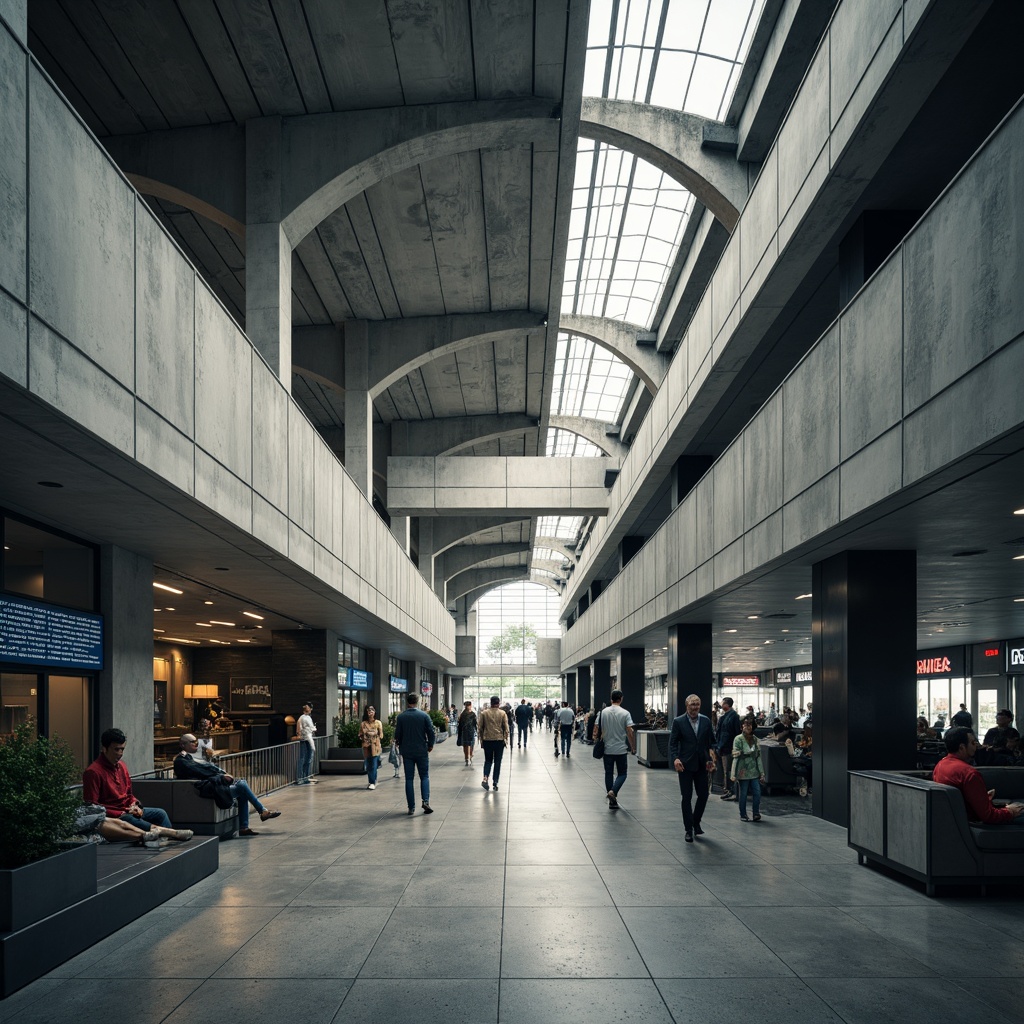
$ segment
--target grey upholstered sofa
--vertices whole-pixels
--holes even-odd
[[[198,835],[226,837],[234,834],[239,828],[237,807],[222,809],[211,799],[200,796],[192,781],[175,779],[163,780],[133,780],[132,788],[135,795],[144,806],[161,807],[167,812],[175,828],[190,829]]]
[[[850,771],[849,775],[850,799],[848,844],[858,852],[859,862],[874,861],[925,883],[927,895],[934,895],[936,884],[977,884],[983,888],[990,882],[1024,883],[1024,830],[969,824],[962,795],[957,788],[932,782],[929,772]],[[988,789],[996,789],[996,798],[1010,800],[1024,797],[1024,768],[979,768]]]

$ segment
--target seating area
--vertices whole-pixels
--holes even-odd
[[[219,808],[214,800],[199,795],[193,781],[170,779],[133,780],[133,791],[144,806],[159,807],[165,809],[176,828],[191,829],[196,835],[205,836],[229,837],[235,833],[239,827],[237,807]]]
[[[1024,882],[1024,831],[969,823],[962,795],[956,788],[932,782],[928,771],[851,771],[849,844],[858,854],[859,863],[877,863],[925,883],[926,894],[934,897],[937,885],[979,885],[983,894],[988,883]],[[1024,797],[1024,769],[979,767],[987,788],[996,790],[997,799],[1010,800]]]

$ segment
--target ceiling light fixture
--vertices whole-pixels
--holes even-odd
[[[1022,555],[1015,556],[1014,555],[1013,560],[1024,560],[1024,554],[1020,554]]]
[[[795,597],[795,600],[801,600],[810,598],[813,596],[812,593],[804,593]]]
[[[242,614],[246,616],[260,621],[264,621],[264,616],[251,612],[247,611],[243,611]]]
[[[210,600],[206,600],[205,602],[204,600],[204,605],[211,606],[212,606],[214,602]]]
[[[748,620],[756,620],[760,617],[758,616],[760,615],[754,614],[746,616]]]
[[[211,624],[216,624],[229,627],[234,627],[237,623],[218,620],[214,620],[210,619]]]
[[[153,584],[154,587],[177,595],[183,595],[183,590],[175,588],[169,585],[154,581]]]
[[[1014,510],[1013,514],[1019,516],[1024,516],[1024,508],[1022,508]]]
[[[199,641],[190,639],[174,637],[165,636],[160,638],[161,640],[174,642],[188,644],[198,645]]]
[[[197,622],[196,621],[195,625],[206,628],[212,628],[212,627],[211,623]]]
[[[154,627],[153,632],[158,633],[164,633],[165,631],[166,630],[155,628]]]
[[[732,634],[736,633],[739,631],[738,630],[734,628],[732,629],[728,629],[724,631],[725,633]]]

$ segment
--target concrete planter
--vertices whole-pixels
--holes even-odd
[[[96,894],[97,882],[96,844],[86,842],[24,866],[11,869],[0,869],[0,932],[12,932],[20,930],[71,905]]]

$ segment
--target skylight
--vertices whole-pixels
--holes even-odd
[[[560,333],[557,344],[551,410],[552,415],[582,416],[610,423],[617,422],[625,396],[633,377],[632,371],[610,351],[585,338]]]
[[[592,442],[578,434],[562,429],[555,428],[548,431],[546,455],[550,457],[570,457],[574,456],[589,457],[601,457],[606,453]]]
[[[566,540],[574,543],[583,521],[583,516],[543,516],[538,519],[536,535],[540,537],[545,537]]]

